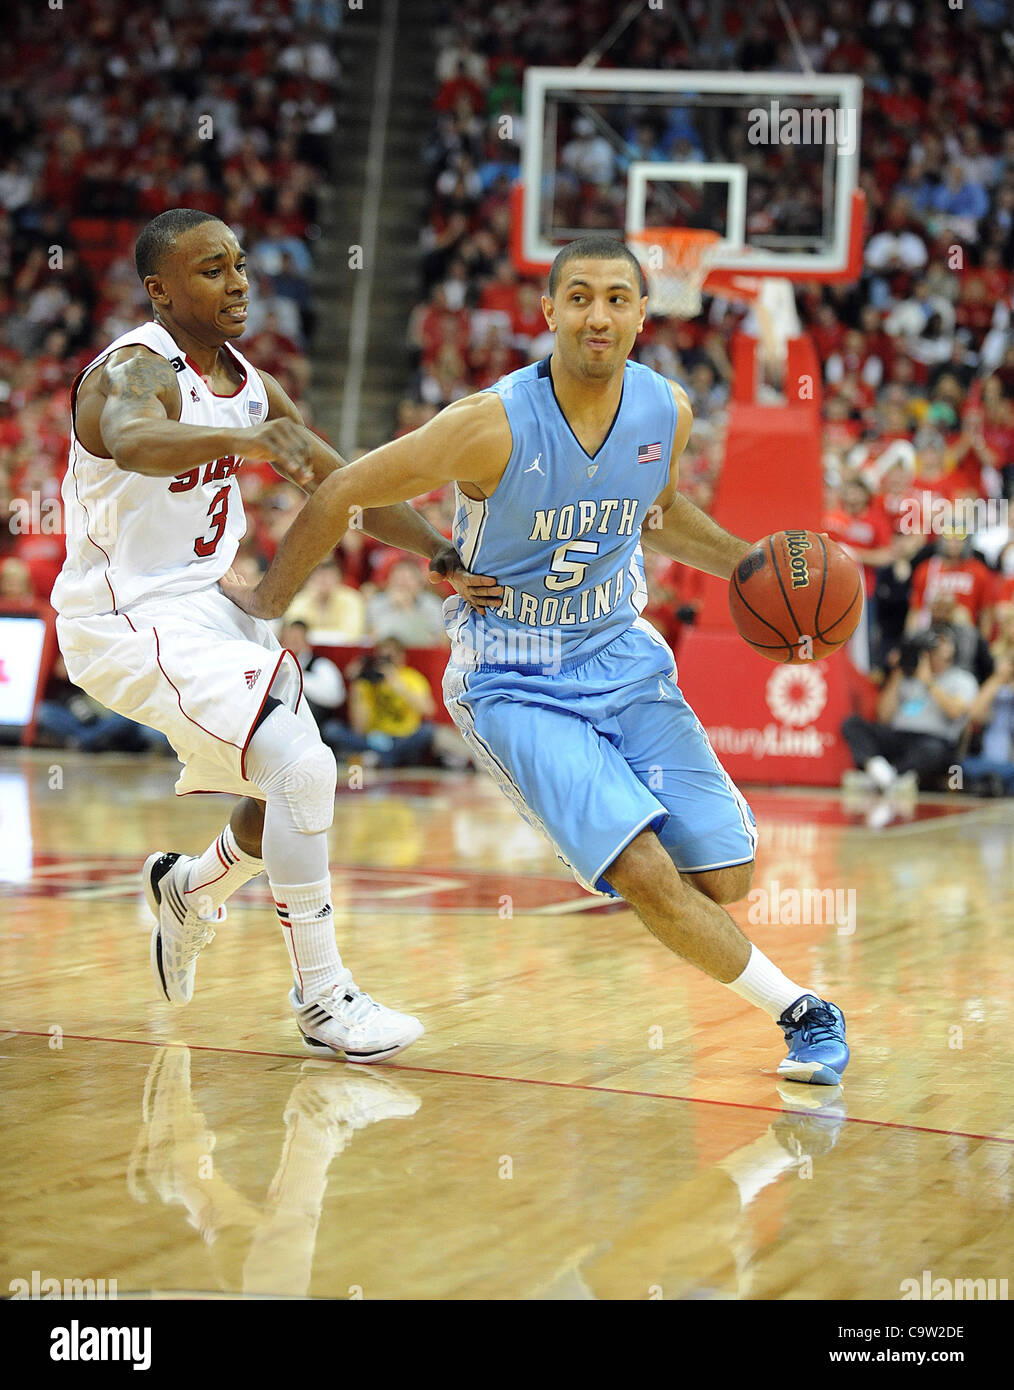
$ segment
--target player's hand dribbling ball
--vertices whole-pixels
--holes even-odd
[[[756,651],[773,662],[795,664],[828,656],[849,640],[858,625],[863,608],[864,590],[861,568],[840,546],[825,536],[806,530],[779,531],[757,542],[738,565],[730,581],[729,596],[731,615],[741,636]]]

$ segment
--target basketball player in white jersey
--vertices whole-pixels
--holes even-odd
[[[224,902],[240,886],[265,869],[295,977],[289,1000],[308,1050],[368,1063],[392,1056],[423,1033],[419,1020],[381,1006],[360,990],[339,956],[334,933],[326,835],[333,817],[337,770],[303,698],[299,664],[281,648],[267,624],[244,613],[220,591],[246,527],[237,474],[245,461],[269,461],[280,474],[310,491],[344,461],[303,425],[297,409],[273,377],[255,370],[232,345],[246,327],[248,288],[244,253],[228,226],[200,211],[174,208],[151,220],[137,240],[135,262],[155,317],[115,341],[86,368],[72,389],[72,436],[63,494],[68,557],[52,593],[59,642],[71,680],[113,710],[165,733],[183,764],[176,793],[225,792],[243,796],[217,840],[198,857],[156,851],[143,866],[144,889],[156,921],[150,962],[162,995],[173,1005],[192,999],[197,955],[226,916]],[[362,529],[381,541],[425,555],[467,600],[473,584],[450,545],[410,507],[398,505],[364,512]]]

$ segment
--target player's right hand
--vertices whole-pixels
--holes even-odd
[[[455,548],[448,542],[429,562],[429,579],[432,584],[439,585],[446,582],[473,608],[481,614],[486,608],[495,609],[501,605],[503,598],[503,589],[494,577],[473,574],[463,564]]]
[[[305,427],[285,417],[271,420],[242,432],[242,443],[237,452],[252,462],[268,462],[277,467],[288,477],[299,485],[313,481],[313,472],[310,464],[311,436]]]

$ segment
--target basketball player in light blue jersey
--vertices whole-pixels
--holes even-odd
[[[542,307],[555,341],[552,355],[445,409],[422,428],[374,451],[322,483],[285,536],[269,572],[252,590],[222,583],[234,600],[257,617],[280,617],[309,572],[334,548],[357,509],[389,505],[455,482],[458,502],[454,541],[464,565],[488,581],[482,608],[449,599],[446,616],[453,652],[445,679],[445,703],[474,753],[527,820],[546,835],[585,887],[626,900],[664,945],[769,1014],[782,1028],[790,1049],[778,1073],[795,1081],[837,1086],[849,1057],[841,1010],[791,980],[746,939],[722,905],[745,897],[751,882],[757,829],[750,808],[721,766],[702,727],[678,690],[673,653],[640,614],[646,600],[641,543],[727,581],[751,545],[728,534],[677,491],[678,464],[693,425],[688,399],[681,386],[628,359],[648,304],[638,261],[620,241],[593,235],[567,245],[555,259]]]

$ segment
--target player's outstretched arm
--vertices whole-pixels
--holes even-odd
[[[686,497],[673,489],[671,499],[667,505],[664,494],[657,504],[661,511],[661,526],[646,525],[642,532],[642,541],[646,547],[659,551],[691,567],[729,580],[738,564],[749,551],[752,543],[738,538],[723,529]]]
[[[351,522],[373,507],[392,507],[454,480],[487,497],[496,489],[511,454],[512,438],[500,398],[484,392],[451,405],[417,431],[383,446],[327,476],[306,503],[287,532],[267,573],[253,589],[222,584],[232,601],[257,617],[273,618],[282,616],[310,572],[331,552]]]
[[[385,544],[420,555],[430,561],[430,575],[432,583],[449,582],[461,596],[477,608],[497,606],[502,598],[502,590],[492,577],[472,574],[464,567],[453,545],[416,510],[403,501],[392,506],[363,509],[360,527],[368,535]],[[295,483],[311,496],[325,479],[337,470],[349,466],[341,456],[303,423],[299,409],[276,380],[269,373],[259,371],[269,400],[268,419],[285,418],[297,423],[306,433],[310,451],[307,468],[297,476],[283,466],[275,465],[280,474]]]
[[[693,421],[690,403],[685,391],[677,383],[669,382],[679,406],[679,424],[673,446],[669,484],[657,501],[642,532],[643,545],[692,567],[728,580],[739,562],[751,548],[751,543],[732,536],[678,491],[679,461],[689,439]]]
[[[284,459],[294,467],[305,465],[308,448],[303,432],[289,420],[273,420],[251,429],[220,429],[180,423],[180,398],[175,372],[166,359],[141,347],[131,347],[113,353],[98,373],[95,387],[102,401],[97,423],[100,448],[123,470],[153,477],[171,477],[220,458],[237,453],[254,460]],[[79,422],[90,404],[85,395],[92,388],[88,380],[75,409]]]
[[[438,562],[442,573],[450,574],[461,563],[445,537],[437,531],[413,508],[403,502],[391,507],[364,510],[360,528],[368,535],[388,545],[409,551]],[[313,495],[322,482],[335,471],[348,466],[340,454],[304,424],[298,407],[270,373],[259,371],[269,400],[268,419],[288,418],[305,430],[309,449],[308,466],[302,475],[295,476],[286,468],[278,467],[279,474],[298,485],[309,495]]]

